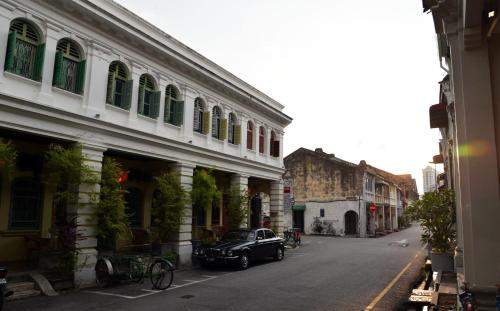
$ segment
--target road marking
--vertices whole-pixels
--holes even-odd
[[[164,291],[160,290],[140,289],[142,291],[147,292],[140,295],[133,296],[114,293],[99,291],[94,291],[86,290],[81,292],[83,292],[101,295],[108,296],[113,296],[121,298],[130,299],[136,299],[160,293],[166,291],[172,290],[195,284],[200,283],[214,279],[219,277],[217,276],[208,276],[204,275],[205,278],[200,280],[191,280],[185,279],[181,281],[187,281],[188,283],[177,285],[173,284],[168,288]]]
[[[376,305],[387,293],[401,277],[409,268],[414,261],[425,247],[422,247],[416,254],[413,258],[396,276],[379,294],[379,295],[375,297],[372,301],[364,310],[365,311],[369,311],[373,309]]]

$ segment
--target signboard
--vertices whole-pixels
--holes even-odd
[[[290,193],[290,187],[284,187],[284,193]]]

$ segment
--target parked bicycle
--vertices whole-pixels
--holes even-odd
[[[0,267],[0,310],[2,310],[4,302],[4,298],[9,296],[13,294],[13,292],[7,289],[7,274],[8,270],[5,268]]]
[[[163,290],[167,289],[172,284],[175,267],[170,261],[162,257],[151,255],[145,258],[140,255],[124,255],[104,256],[98,259],[95,268],[97,284],[101,287],[106,287],[116,280],[130,280],[141,284],[148,275],[154,289]]]
[[[288,229],[284,231],[285,246],[286,245],[290,245],[294,247],[300,245],[301,241],[301,232],[300,228],[291,228],[293,229]]]

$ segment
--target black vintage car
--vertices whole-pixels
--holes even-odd
[[[229,232],[224,235],[221,240],[209,245],[198,247],[193,250],[193,256],[198,259],[202,266],[208,266],[213,263],[231,264],[235,264],[241,269],[247,269],[251,261],[271,257],[278,261],[282,260],[284,256],[284,243],[283,239],[275,235],[273,231],[268,229],[263,228],[261,229],[241,229]]]

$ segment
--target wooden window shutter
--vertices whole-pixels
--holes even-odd
[[[150,117],[155,119],[159,116],[159,112],[160,102],[161,91],[154,91],[156,92],[152,92],[152,103],[150,113]]]
[[[111,71],[111,69],[108,73],[107,85],[106,102],[107,103],[113,105],[114,103],[114,78],[114,72]],[[117,103],[118,106],[121,103]]]
[[[33,79],[36,81],[42,81],[45,51],[45,43],[44,43],[37,45],[34,63]]]
[[[235,125],[234,130],[234,144],[239,145],[241,144],[241,125]]]
[[[5,62],[4,69],[6,71],[13,71],[14,67],[14,58],[16,54],[16,37],[17,33],[15,31],[11,31],[8,36],[7,49]]]
[[[204,113],[203,111],[203,119],[202,123],[203,127],[202,129],[202,133],[206,135],[209,133],[210,125],[210,113],[209,111],[205,111]]]
[[[63,52],[59,51],[56,51],[55,58],[54,68],[53,79],[53,85],[57,87],[62,88],[64,85],[64,79],[62,67],[63,65]]]
[[[219,132],[219,137],[217,137],[221,140],[225,140],[227,137],[227,126],[228,124],[227,119],[220,119]]]
[[[174,120],[175,120],[174,124],[178,126],[182,125],[183,123],[183,117],[184,105],[184,101],[174,101],[175,108],[174,115]]]
[[[139,114],[143,114],[144,110],[144,99],[145,87],[142,83],[139,87],[138,106],[138,112]]]
[[[127,80],[124,85],[124,89],[121,103],[114,103],[120,105],[120,107],[124,109],[129,110],[131,106],[132,95],[133,87],[133,80]],[[114,88],[112,94],[112,97],[114,97]],[[114,85],[114,80],[113,83]]]
[[[75,86],[75,90],[77,94],[83,94],[85,82],[86,62],[86,60],[83,60],[78,63],[77,67],[76,76]]]
[[[276,140],[272,142],[272,151],[273,151],[271,155],[274,157],[279,157],[280,149],[280,141],[278,140]]]
[[[167,93],[165,99],[165,103],[164,118],[164,122],[167,122],[168,124],[170,117],[169,119],[170,114],[171,104],[171,96]]]

